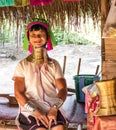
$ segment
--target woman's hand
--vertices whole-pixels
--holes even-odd
[[[36,120],[38,125],[41,125],[39,124],[40,122],[44,125],[45,125],[46,128],[50,127],[49,126],[49,122],[48,117],[37,109],[36,109],[33,114]]]
[[[57,114],[58,110],[56,108],[52,107],[51,108],[49,111],[47,116],[49,120],[49,127],[50,129],[51,125],[53,121],[56,125],[57,123]]]

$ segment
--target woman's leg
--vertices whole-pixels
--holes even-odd
[[[57,124],[54,124],[54,122],[52,123],[51,130],[66,130],[66,121],[64,117],[63,116],[60,111],[58,111],[57,118]]]
[[[66,127],[62,125],[58,125],[54,127],[50,130],[66,130]]]
[[[38,126],[36,121],[34,117],[32,116],[26,117],[21,113],[20,113],[18,118],[19,126],[20,129],[18,130],[31,130],[29,129],[34,130],[47,130],[44,125],[40,122],[40,125]]]
[[[48,129],[42,128],[38,128],[35,130],[46,130]]]

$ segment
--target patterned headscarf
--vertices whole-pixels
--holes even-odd
[[[42,25],[43,26],[47,29],[48,33],[48,39],[46,47],[47,50],[52,50],[53,49],[52,45],[55,46],[57,45],[55,38],[50,28],[49,23],[44,19],[40,19],[36,18],[28,22],[25,26],[25,34],[23,38],[23,49],[26,50],[30,50],[28,51],[32,52],[32,47],[29,42],[28,36],[28,32],[31,27],[36,24]]]

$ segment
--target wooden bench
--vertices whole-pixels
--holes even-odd
[[[9,94],[0,94],[0,126],[7,126],[5,125],[10,126],[15,126],[15,119],[18,113],[18,105],[16,100],[14,96],[15,95]]]
[[[66,118],[68,122],[68,128],[76,128],[78,130],[82,130],[85,124],[86,127],[87,121],[87,117],[85,113],[85,104],[83,103],[78,103],[76,99],[76,95],[74,94],[72,95],[67,96],[67,98],[63,105],[63,108],[65,111]]]
[[[82,127],[85,123],[86,125],[86,114],[84,112],[84,104],[82,103],[78,103],[76,100],[76,95],[74,94],[72,95],[68,95],[68,96],[65,103],[64,103],[63,107],[66,112],[66,115],[68,126],[67,128],[73,127],[75,128],[76,126],[77,130],[82,130]],[[16,100],[14,96],[15,95],[7,94],[0,94],[0,126],[8,126],[6,127],[16,126],[15,123],[15,119],[18,113],[18,105]],[[68,89],[68,90],[72,90],[70,91],[72,92],[76,91],[72,89]]]

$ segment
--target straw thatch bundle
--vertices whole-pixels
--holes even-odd
[[[4,24],[4,20],[7,19],[9,20],[7,22],[11,23],[12,22],[17,24],[17,26],[21,24],[26,22],[28,20],[37,17],[44,18],[48,20],[51,24],[55,23],[57,25],[63,26],[66,20],[67,20],[69,24],[73,24],[78,25],[78,18],[81,16],[83,16],[84,20],[84,23],[87,19],[87,17],[92,17],[93,21],[96,22],[100,19],[101,13],[101,0],[81,0],[79,4],[79,2],[64,2],[64,0],[54,0],[51,4],[47,5],[35,6],[36,7],[32,6],[19,7],[12,6],[0,7],[0,25]],[[110,0],[105,0],[103,1],[107,1],[108,4]]]
[[[97,24],[101,19],[105,21],[105,19],[107,15],[108,9],[109,9],[111,0],[80,0],[80,2],[74,1],[76,2],[64,2],[64,0],[53,0],[53,2],[47,5],[32,6],[26,5],[28,6],[8,6],[0,7],[0,39],[2,39],[1,41],[3,44],[4,46],[5,38],[5,37],[10,39],[13,38],[12,40],[14,43],[14,38],[17,45],[17,47],[21,44],[22,30],[24,24],[29,20],[36,17],[40,18],[44,18],[49,21],[50,25],[52,25],[52,27],[56,26],[56,25],[62,29],[69,29],[72,27],[76,29],[80,26],[80,22],[81,23],[89,22],[89,18],[92,18],[93,20],[94,27],[96,27]],[[9,33],[8,36],[6,36],[4,28],[7,28]],[[101,28],[103,28],[104,24],[102,24]],[[79,18],[81,17],[82,19]]]

